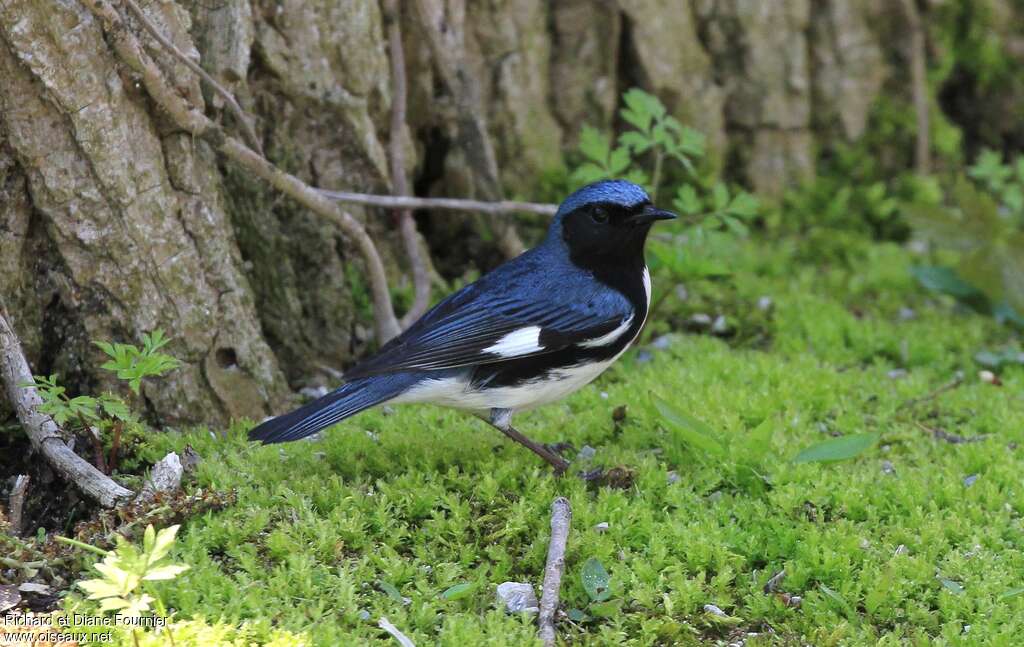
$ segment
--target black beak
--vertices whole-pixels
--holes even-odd
[[[633,225],[649,224],[661,220],[670,220],[678,217],[674,213],[667,211],[658,209],[649,205],[643,208],[643,210],[629,218],[628,222]]]

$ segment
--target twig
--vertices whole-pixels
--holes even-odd
[[[565,552],[571,521],[571,508],[568,500],[563,497],[557,497],[552,504],[551,524],[551,537],[547,557],[538,618],[539,636],[546,647],[552,647],[555,643],[556,636],[554,624],[555,613],[559,604],[559,592],[565,565]]]
[[[132,492],[119,485],[76,454],[65,444],[56,424],[50,417],[39,412],[42,400],[33,386],[22,386],[33,382],[32,374],[21,348],[20,344],[4,313],[0,307],[0,377],[6,386],[7,395],[35,450],[41,453],[61,476],[88,497],[106,507],[114,507],[119,501],[132,497]]]
[[[96,15],[112,38],[115,49],[122,60],[140,75],[150,97],[183,129],[206,140],[228,158],[317,214],[332,221],[347,235],[353,239],[366,264],[371,291],[378,338],[382,343],[397,335],[400,330],[393,308],[383,264],[375,244],[359,221],[297,177],[283,171],[244,143],[226,133],[220,125],[189,105],[171,86],[160,69],[142,47],[138,39],[127,27],[121,15],[105,0],[84,0],[84,4]]]
[[[923,396],[906,400],[897,407],[897,411],[927,401],[934,399],[943,393],[954,389],[961,385],[964,380],[964,375],[962,371],[958,371],[952,380],[944,384]]]
[[[23,512],[24,504],[30,479],[30,475],[18,475],[15,480],[14,485],[9,496],[9,523],[12,534],[16,535],[20,535],[23,525]]]
[[[492,201],[451,198],[429,198],[409,196],[388,196],[318,189],[322,195],[336,201],[377,207],[399,209],[406,208],[415,210],[424,209],[440,209],[484,213],[490,215],[500,215],[514,213],[530,213],[552,217],[557,211],[559,205],[504,200]]]
[[[382,616],[378,622],[378,626],[387,632],[397,640],[402,647],[415,647],[415,643],[396,627],[385,617]]]
[[[915,167],[918,173],[925,175],[930,172],[930,135],[928,86],[927,79],[925,33],[916,0],[902,0],[902,6],[906,17],[910,35],[909,44],[912,100],[915,108],[916,124]]]
[[[407,88],[404,53],[401,29],[401,14],[397,0],[386,0],[384,6],[388,21],[388,35],[392,84],[392,96],[389,153],[394,194],[402,196],[410,194],[406,173],[405,147],[402,135],[406,127]],[[413,303],[399,322],[403,329],[419,318],[428,308],[430,299],[431,278],[423,252],[412,212],[409,208],[401,208],[398,213],[399,227],[409,261],[414,287]]]
[[[122,0],[150,35],[186,66],[212,87],[214,91],[222,97],[241,125],[243,133],[249,145],[259,153],[263,154],[261,143],[254,129],[249,117],[243,110],[233,95],[210,75],[198,64],[179,49],[158,29],[133,0]]]

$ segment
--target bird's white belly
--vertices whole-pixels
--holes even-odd
[[[602,362],[596,362],[574,367],[554,370],[543,379],[515,386],[478,389],[473,387],[466,375],[426,381],[391,401],[397,403],[427,402],[451,407],[476,411],[486,411],[494,408],[520,411],[548,404],[568,396],[592,381],[614,362],[615,358]]]

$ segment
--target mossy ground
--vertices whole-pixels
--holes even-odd
[[[909,275],[909,253],[894,245],[862,245],[831,262],[804,263],[799,243],[735,242],[730,282],[693,282],[686,303],[669,296],[660,315],[665,322],[696,307],[720,309],[741,333],[732,344],[706,335],[674,335],[669,346],[646,355],[633,350],[595,384],[562,403],[519,417],[519,430],[540,440],[596,448],[594,458],[573,468],[628,466],[636,476],[629,488],[594,487],[575,477],[556,478],[533,455],[463,414],[424,405],[365,413],[324,434],[323,441],[264,447],[247,444],[240,424],[225,439],[205,431],[156,437],[148,449],[153,458],[190,442],[204,458],[192,487],[238,489],[238,505],[188,522],[175,555],[193,569],[158,590],[180,617],[201,616],[247,626],[256,641],[280,627],[319,645],[397,644],[375,624],[384,615],[420,645],[524,645],[536,640],[532,618],[509,616],[495,606],[494,585],[507,580],[540,583],[547,548],[550,504],[558,494],[568,497],[574,510],[562,596],[564,607],[591,611],[579,574],[586,559],[596,557],[611,574],[612,599],[622,603],[607,616],[558,625],[566,644],[689,644],[745,638],[747,645],[949,644],[1010,645],[1024,633],[1024,576],[1024,446],[1024,369],[1005,369],[1000,387],[979,380],[973,353],[1012,341],[1013,333],[990,320],[920,293]],[[712,458],[675,439],[650,403],[653,392],[712,427],[727,447],[727,459]],[[858,458],[838,463],[793,464],[797,452],[835,434],[880,433],[879,444]],[[796,607],[762,588],[782,568],[787,573],[778,590],[803,599]],[[460,582],[476,585],[470,594],[452,601],[439,595]],[[960,386],[926,398],[959,372],[965,376]],[[949,442],[931,433],[938,429],[976,442]],[[386,594],[382,582],[396,587],[407,603]],[[754,305],[764,295],[774,302],[768,313]],[[613,409],[625,405],[625,420],[613,421]],[[713,603],[729,617],[704,612]],[[673,290],[664,276],[658,289]]]

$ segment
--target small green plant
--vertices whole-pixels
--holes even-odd
[[[612,148],[611,137],[591,127],[584,126],[580,140],[580,151],[587,160],[573,174],[573,179],[581,184],[612,177],[621,177],[647,187],[655,200],[663,175],[664,162],[668,159],[675,159],[692,175],[697,175],[693,160],[703,157],[705,150],[705,137],[699,131],[683,125],[669,114],[658,98],[635,87],[623,94],[624,106],[619,115],[634,128],[619,135],[617,147]],[[636,164],[636,157],[648,153],[653,157],[650,173]]]
[[[123,398],[107,392],[98,396],[82,395],[71,397],[55,375],[44,376],[34,376],[34,382],[21,386],[34,386],[42,401],[39,411],[51,416],[58,425],[84,432],[95,442],[97,468],[109,473],[113,468],[122,436],[139,434],[143,428],[140,420]],[[137,395],[143,378],[161,376],[181,365],[178,359],[159,351],[169,342],[160,329],[150,334],[143,334],[143,347],[119,343],[94,342],[110,359],[101,366],[129,383],[129,388]],[[100,433],[109,432],[113,434],[110,456],[106,459],[98,436],[92,433],[93,428]]]
[[[958,178],[950,192],[950,206],[911,204],[905,210],[919,234],[933,242],[941,250],[954,253],[957,259],[954,265],[917,266],[912,269],[915,277],[927,289],[947,294],[982,312],[989,312],[998,319],[1024,326],[1024,233],[1013,215],[1019,212],[1006,202],[999,203],[996,199],[1016,200],[1017,191],[1009,190],[1009,176],[996,168],[989,157],[972,168],[972,175],[980,180],[985,189],[980,189],[964,178]]]
[[[179,526],[175,525],[156,532],[151,524],[145,531],[141,550],[121,536],[117,535],[117,546],[114,550],[106,551],[103,560],[93,565],[102,577],[80,581],[77,586],[87,593],[87,599],[98,602],[100,613],[115,612],[121,616],[136,617],[153,612],[153,603],[162,608],[162,604],[145,590],[145,582],[171,580],[187,570],[190,566],[170,563],[166,558],[173,546]],[[103,550],[93,547],[87,547],[94,552]]]
[[[1000,215],[1013,221],[1019,225],[1024,227],[1024,157],[1019,157],[1013,165],[1005,163],[1001,154],[991,150],[984,150],[973,165],[968,168],[967,174],[982,186],[1000,204]]]
[[[160,376],[180,365],[179,360],[158,351],[171,341],[165,337],[162,330],[157,329],[151,334],[143,333],[143,348],[139,349],[135,345],[97,341],[93,343],[112,359],[101,365],[104,369],[115,372],[118,378],[127,381],[132,391],[138,394],[142,379],[151,376]]]

